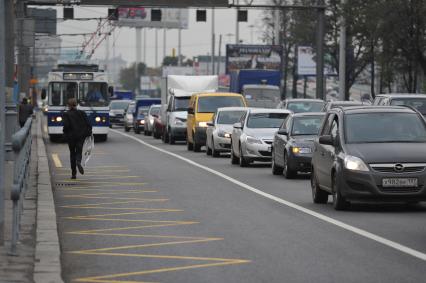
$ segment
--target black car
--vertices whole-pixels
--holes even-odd
[[[325,113],[300,113],[298,114],[293,114],[288,117],[274,137],[272,151],[272,173],[275,175],[281,175],[284,171],[285,178],[294,178],[298,172],[310,172],[311,168],[311,161],[314,138],[317,136],[323,120]]]
[[[426,114],[426,94],[381,94],[376,96],[375,100],[373,101],[373,105],[382,106],[407,106],[412,107],[416,109],[425,116]]]
[[[321,112],[325,104],[326,103],[322,100],[318,99],[288,99],[279,103],[278,107],[276,108],[283,109],[287,109],[295,113],[316,112]]]
[[[365,104],[363,102],[353,101],[328,101],[324,106],[322,110],[324,112],[326,112],[331,109],[339,107],[343,107],[360,106]]]
[[[418,111],[407,107],[377,106],[364,106],[362,107],[337,108],[331,110],[327,113],[320,131],[319,137],[315,140],[312,161],[311,183],[313,200],[316,203],[327,203],[329,193],[333,196],[335,210],[347,209],[351,201],[394,201],[412,203],[426,200],[426,122]]]

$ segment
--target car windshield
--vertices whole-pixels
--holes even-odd
[[[347,143],[365,143],[416,142],[426,142],[426,127],[424,122],[416,113],[399,113],[390,112],[386,113],[349,114],[345,117],[345,131]]]
[[[391,104],[391,105],[396,106],[409,106],[413,107],[423,114],[426,114],[426,96],[423,98],[400,98],[392,99]]]
[[[323,102],[311,101],[305,101],[307,102],[302,101],[298,101],[296,102],[288,102],[288,106],[287,108],[295,113],[315,112],[321,112],[322,108],[323,108],[324,104]]]
[[[227,107],[245,107],[242,97],[236,96],[208,96],[206,97],[200,97],[198,100],[198,112],[201,113],[212,113],[216,112],[218,108]]]
[[[130,104],[127,109],[127,113],[133,113],[135,110],[135,104]]]
[[[80,84],[80,95],[79,93],[80,104],[83,106],[107,106],[109,103],[109,98],[107,88],[107,84],[98,82],[85,82]]]
[[[189,106],[190,97],[176,97],[174,103],[174,111],[187,111],[187,110]]]
[[[259,88],[248,88],[244,89],[244,95],[247,100],[269,100],[278,102],[280,98],[280,90],[278,89],[270,89],[258,87]]]
[[[149,107],[139,107],[138,111],[138,115],[146,115],[148,113]]]
[[[358,103],[354,102],[355,103],[332,103],[330,107],[330,109],[336,108],[339,107],[345,107],[358,106],[362,105],[362,103]]]
[[[252,113],[251,115],[250,113],[247,123],[247,127],[250,128],[279,128],[282,124],[284,120],[288,115],[287,113]]]
[[[158,116],[160,112],[160,107],[152,107],[150,111],[150,115],[156,115]]]
[[[54,106],[65,106],[67,103],[68,99],[75,98],[77,98],[77,83],[71,82],[55,82],[49,84],[49,105]]]
[[[239,122],[242,116],[245,112],[246,111],[222,111],[218,113],[217,124],[231,125],[236,123]]]
[[[110,109],[113,110],[122,110],[126,109],[127,105],[128,107],[129,101],[114,101],[110,103]]]
[[[311,116],[307,117],[295,117],[293,121],[292,131],[292,135],[296,136],[299,135],[318,135],[319,130],[321,126],[323,120],[323,116]]]

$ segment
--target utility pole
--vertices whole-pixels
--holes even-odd
[[[222,34],[220,34],[219,37],[219,45],[217,65],[216,72],[217,70],[217,75],[220,75],[220,66],[222,55],[221,56],[222,42]]]
[[[115,30],[113,32],[113,36],[112,53],[112,58],[113,62],[111,70],[112,75],[113,79],[113,84],[116,84],[117,73],[117,69],[114,63],[115,59],[116,56],[115,51],[116,46],[115,45],[116,41]]]
[[[165,57],[166,57],[167,43],[167,33],[166,35],[167,30],[165,27],[163,30],[163,62]]]
[[[4,170],[5,168],[5,139],[6,119],[5,114],[6,110],[5,103],[5,97],[4,93],[5,89],[5,45],[6,47],[5,32],[6,20],[5,5],[4,1],[0,1],[0,21],[2,21],[0,24],[0,246],[4,246],[4,220],[5,202],[4,198],[5,190],[5,180],[4,182],[5,174]]]
[[[339,57],[339,99],[343,101],[346,97],[346,19],[344,14],[343,13],[341,17],[340,30],[340,36]],[[342,0],[342,5],[345,6],[347,2],[347,0]]]
[[[215,10],[216,9],[212,8],[212,18],[211,35],[212,39],[211,46],[211,74],[214,75],[215,73]]]
[[[139,63],[141,63],[142,57],[141,51],[142,52],[141,44],[142,38],[141,40],[142,35],[142,31],[140,27],[136,28],[136,34],[135,38],[136,42],[136,55],[135,72],[136,88],[136,93],[139,94],[139,81],[140,81],[138,69]]]
[[[235,38],[236,42],[234,43],[239,44],[239,27],[238,14],[239,10],[238,6],[239,4],[239,0],[237,0],[236,3],[237,7],[236,12],[236,25]]]
[[[182,61],[181,44],[181,34],[182,28],[179,24],[178,35],[178,65],[179,67],[182,66]],[[180,9],[179,12],[179,23],[181,23],[181,17],[182,9]]]
[[[325,7],[318,7],[317,10],[318,19],[317,40],[317,54],[316,75],[317,73],[316,82],[316,98],[325,100],[324,93],[324,44],[325,22]],[[320,0],[320,5],[324,4],[324,0]]]
[[[155,28],[155,68],[159,67],[158,66],[158,28]]]

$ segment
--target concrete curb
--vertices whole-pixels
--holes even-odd
[[[38,115],[37,122],[37,137],[38,175],[37,190],[38,194],[37,201],[37,216],[35,264],[34,269],[34,283],[63,283],[61,276],[60,247],[57,228],[56,215],[52,189],[50,172],[48,164],[48,160],[45,146],[42,135],[41,123],[42,115]]]

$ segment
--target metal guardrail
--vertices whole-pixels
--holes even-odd
[[[24,196],[28,186],[29,177],[30,169],[29,171],[31,154],[32,136],[31,131],[32,119],[30,116],[24,126],[12,136],[12,148],[14,152],[15,158],[13,182],[11,193],[11,199],[13,202],[12,237],[10,255],[17,255],[16,251],[16,247],[19,237],[21,216],[23,209]]]

